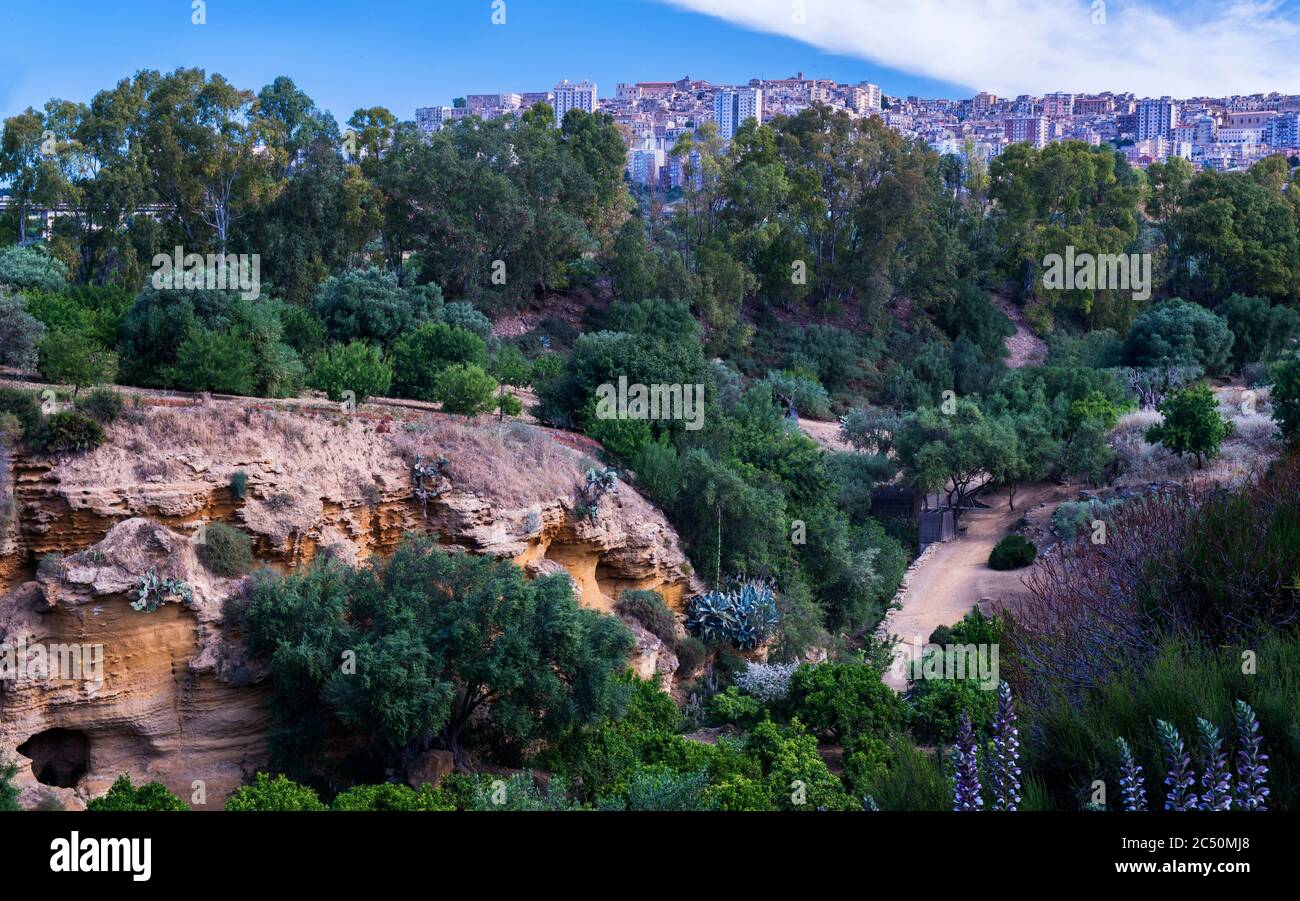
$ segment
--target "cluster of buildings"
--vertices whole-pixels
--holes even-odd
[[[1096,146],[1110,142],[1139,167],[1181,156],[1198,168],[1242,169],[1275,152],[1300,157],[1300,95],[1266,94],[1212,98],[1140,98],[1130,93],[1020,95],[1010,99],[983,92],[962,100],[888,97],[873,83],[842,84],[799,74],[783,79],[752,79],[744,85],[721,85],[685,77],[677,81],[619,83],[612,97],[600,97],[595,83],[563,81],[546,92],[470,95],[449,106],[417,109],[416,124],[429,133],[464,115],[490,119],[517,113],[543,101],[554,108],[557,126],[571,109],[606,112],[621,127],[628,145],[627,172],[635,183],[669,190],[683,185],[685,160],[671,153],[677,141],[707,122],[715,123],[720,139],[730,141],[747,120],[767,121],[821,103],[859,117],[876,116],[891,129],[925,142],[941,153],[971,153],[988,160],[1016,142],[1040,147],[1058,141],[1081,141]]]

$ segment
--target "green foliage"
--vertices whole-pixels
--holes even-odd
[[[425,322],[415,329],[404,333],[397,339],[393,349],[393,389],[396,396],[426,401],[433,401],[437,377],[449,366],[455,364],[472,364],[482,366],[486,359],[486,346],[483,340],[475,334],[462,328],[455,328],[443,322]]]
[[[817,741],[796,718],[787,727],[768,721],[758,724],[744,742],[745,753],[757,760],[762,774],[762,782],[774,809],[791,811],[840,810],[860,810],[860,803],[845,793],[841,781],[830,772],[818,751]]]
[[[1184,390],[1166,399],[1159,409],[1164,418],[1162,422],[1149,428],[1145,436],[1147,441],[1160,444],[1178,456],[1194,455],[1199,469],[1205,460],[1218,455],[1222,442],[1229,434],[1229,425],[1220,417],[1216,396],[1207,385],[1201,384]]]
[[[28,312],[26,300],[21,296],[8,294],[0,290],[0,365],[26,370],[34,368],[37,363],[37,347],[42,344],[46,334],[46,326]]]
[[[87,810],[100,812],[175,811],[185,811],[189,809],[187,804],[158,782],[150,782],[136,787],[129,776],[124,774],[117,778],[106,794],[92,799],[87,804]]]
[[[503,746],[518,746],[592,723],[622,708],[628,689],[615,678],[623,670],[632,639],[618,620],[579,607],[567,576],[525,580],[521,570],[507,562],[442,552],[431,537],[409,537],[390,558],[357,571],[325,560],[290,578],[255,573],[244,611],[235,613],[245,629],[252,652],[269,661],[276,688],[272,742],[275,759],[303,770],[314,764],[310,751],[323,736],[323,712],[344,731],[369,737],[376,764],[392,765],[403,751],[431,735],[459,756],[462,737],[477,732]],[[347,651],[355,654],[356,676],[345,674],[339,664]]]
[[[252,567],[253,560],[251,539],[245,532],[222,522],[213,522],[205,527],[204,541],[198,546],[198,557],[205,567],[214,574],[228,578],[235,578],[245,575]]]
[[[254,361],[249,347],[235,335],[215,331],[195,325],[187,334],[176,351],[176,362],[168,371],[168,381],[181,390],[242,395],[253,395],[256,390],[253,367]]]
[[[328,809],[320,800],[315,790],[308,786],[299,784],[281,774],[272,779],[266,773],[258,772],[253,783],[242,786],[234,791],[228,798],[225,805],[225,811],[322,811]]]
[[[58,291],[67,285],[67,269],[63,262],[43,248],[7,246],[0,249],[0,284],[21,289],[31,288],[52,292]]]
[[[801,665],[791,678],[786,704],[789,710],[814,733],[830,735],[841,741],[855,735],[864,734],[884,738],[902,729],[906,712],[897,694],[882,681],[881,672],[874,667],[858,664],[839,664]]]
[[[799,414],[819,419],[829,418],[831,414],[829,397],[824,387],[814,378],[808,375],[794,372],[769,372],[764,381],[770,387],[773,397],[788,400]]]
[[[1114,511],[1123,504],[1123,500],[1119,498],[1105,501],[1096,498],[1083,501],[1061,503],[1053,513],[1051,521],[1053,530],[1066,542],[1073,542],[1080,533],[1091,532],[1093,522],[1100,521],[1108,523],[1108,527],[1113,526]]]
[[[433,399],[441,404],[443,412],[465,416],[469,418],[492,409],[494,405],[494,394],[498,387],[497,383],[479,364],[452,364],[438,374],[434,384]]]
[[[352,399],[359,405],[372,396],[385,396],[389,391],[393,378],[393,368],[384,358],[379,349],[357,341],[346,344],[333,344],[317,358],[309,380],[309,385],[325,392],[332,401],[341,402],[347,398],[346,392],[352,392]]]
[[[242,470],[237,470],[231,473],[229,481],[229,486],[232,496],[237,500],[241,500],[245,498],[247,490],[248,476],[246,472]]]
[[[49,415],[34,434],[26,439],[28,445],[34,452],[51,454],[82,453],[96,449],[103,443],[105,436],[102,428],[98,422],[77,411],[63,411]]]
[[[621,593],[614,607],[621,614],[635,619],[645,628],[660,639],[671,648],[677,644],[677,617],[667,606],[659,592],[648,590],[626,590]]]
[[[324,327],[328,341],[337,343],[363,342],[385,348],[392,347],[399,336],[437,315],[443,306],[441,290],[434,284],[410,289],[401,287],[394,273],[374,268],[363,270],[352,270],[326,280],[317,291],[313,303],[314,310]]]
[[[1031,542],[1022,536],[1013,534],[1005,537],[996,545],[990,554],[988,564],[991,569],[999,571],[1006,571],[1024,568],[1032,565],[1037,556],[1037,547]]]
[[[586,427],[586,434],[594,440],[599,442],[614,460],[627,461],[635,460],[645,447],[653,443],[653,432],[649,420],[633,418],[623,419],[591,417]]]
[[[457,810],[455,804],[439,790],[424,783],[418,790],[402,784],[384,783],[376,785],[356,786],[337,795],[329,808],[336,811],[436,812]]]
[[[76,409],[90,416],[97,421],[105,424],[114,422],[122,414],[124,407],[124,401],[122,395],[118,392],[109,388],[97,388],[84,395],[78,397],[73,401]]]
[[[93,385],[113,381],[117,370],[117,357],[98,344],[89,332],[52,331],[46,335],[40,344],[38,370],[45,380],[55,383],[73,385],[76,390]]]
[[[17,775],[18,767],[14,762],[7,759],[0,759],[0,812],[15,811],[21,809],[18,800],[18,790],[12,780]]]
[[[939,756],[919,749],[902,736],[897,736],[889,742],[882,772],[873,753],[865,762],[867,767],[855,766],[851,769],[846,766],[846,777],[850,777],[857,797],[870,797],[882,811],[922,810],[927,811],[951,811],[952,797],[951,781]]]
[[[1247,364],[1274,360],[1293,347],[1300,336],[1300,312],[1284,306],[1274,306],[1267,299],[1234,294],[1223,302],[1218,309],[1234,336],[1232,359],[1234,367],[1239,370]]]
[[[6,386],[0,386],[0,413],[13,416],[20,428],[20,438],[29,443],[37,439],[43,421],[40,402],[36,393]]]
[[[1235,338],[1226,321],[1204,307],[1175,298],[1154,306],[1134,319],[1125,341],[1124,356],[1130,365],[1140,367],[1199,366],[1212,375],[1222,374],[1228,367]]]
[[[1293,445],[1300,440],[1300,355],[1276,365],[1273,371],[1274,384],[1271,397],[1274,419],[1278,424],[1282,438]]]

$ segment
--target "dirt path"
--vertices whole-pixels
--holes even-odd
[[[995,544],[1008,534],[1027,510],[1041,503],[1066,501],[1078,491],[1069,487],[1048,484],[1021,489],[1016,496],[1016,510],[1008,510],[1006,490],[985,493],[981,498],[990,508],[969,511],[961,517],[965,532],[958,539],[935,547],[930,556],[913,575],[911,584],[901,600],[901,609],[892,612],[881,626],[882,632],[897,635],[904,644],[925,643],[936,627],[956,623],[977,604],[985,608],[991,606],[985,600],[1009,600],[1025,591],[1022,580],[1027,570],[1000,572],[989,569],[986,562]],[[886,672],[885,682],[898,690],[905,688],[905,679]]]
[[[1011,321],[1015,327],[1015,333],[1005,339],[1008,355],[1006,362],[1007,368],[1016,369],[1031,365],[1040,365],[1048,358],[1048,345],[1028,325],[1024,317],[1022,309],[1009,298],[999,294],[991,294],[991,300]]]
[[[833,452],[846,452],[852,450],[851,446],[842,438],[840,431],[840,424],[838,420],[828,422],[808,419],[800,416],[799,426],[802,431],[826,450]]]

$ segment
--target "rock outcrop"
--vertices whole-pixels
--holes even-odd
[[[578,487],[592,461],[545,429],[517,424],[470,425],[428,415],[409,422],[326,411],[313,414],[215,400],[185,408],[144,409],[111,426],[104,447],[66,460],[15,456],[12,471],[17,512],[0,546],[0,647],[71,647],[102,651],[100,678],[0,680],[0,758],[17,759],[26,805],[52,794],[70,808],[105,790],[119,774],[162,782],[184,799],[203,796],[212,808],[266,760],[267,689],[223,627],[222,602],[237,585],[210,574],[197,560],[195,543],[205,522],[226,521],[251,534],[258,560],[285,571],[304,565],[324,550],[352,563],[390,552],[408,531],[432,532],[448,545],[513,561],[533,575],[563,571],[571,575],[582,604],[608,611],[621,590],[656,589],[678,610],[699,588],[673,530],[661,513],[625,484],[601,501],[598,516],[585,515]],[[163,582],[185,583],[190,593],[147,613],[131,609],[141,576],[151,571]],[[647,632],[631,664],[644,676],[659,674],[669,686],[676,663],[671,651]]]

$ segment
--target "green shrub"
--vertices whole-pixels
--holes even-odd
[[[379,349],[357,341],[346,344],[335,344],[317,357],[309,382],[311,386],[325,392],[332,401],[343,402],[347,396],[346,392],[352,392],[354,402],[359,405],[372,396],[385,396],[392,385],[393,371]]]
[[[43,420],[40,401],[36,393],[0,385],[0,412],[12,415],[20,426],[21,438],[29,442],[36,436],[40,429]]]
[[[21,296],[8,294],[0,289],[0,365],[8,366],[23,370],[32,370],[38,363],[38,348],[46,335],[46,326],[28,312],[25,299]]]
[[[232,496],[237,500],[241,500],[245,498],[247,490],[248,476],[246,472],[242,470],[238,470],[231,473],[229,481],[229,486]]]
[[[1202,366],[1211,376],[1223,373],[1228,367],[1234,339],[1226,321],[1204,307],[1177,298],[1156,305],[1137,317],[1131,325],[1125,344],[1125,357],[1130,365],[1139,367]]]
[[[168,382],[182,390],[196,392],[211,392],[247,396],[254,395],[256,388],[253,355],[248,345],[237,336],[194,325],[176,350],[176,363],[168,369]]]
[[[806,664],[799,667],[791,677],[786,704],[791,713],[815,733],[831,735],[841,740],[857,734],[868,734],[883,738],[901,729],[905,721],[905,710],[898,695],[882,681],[882,673],[876,668],[859,664],[828,664],[817,665]]]
[[[435,285],[402,288],[398,286],[396,276],[390,272],[372,268],[350,271],[328,279],[318,289],[313,302],[314,310],[324,327],[328,338],[332,342],[346,344],[356,341],[375,344],[382,348],[389,348],[405,332],[437,315],[443,306],[441,290]]]
[[[384,783],[379,785],[357,786],[337,795],[330,808],[337,811],[422,811],[454,811],[457,807],[439,791],[426,784],[416,790],[402,784]]]
[[[1108,500],[1093,498],[1087,500],[1061,503],[1052,514],[1051,522],[1053,530],[1066,542],[1073,542],[1080,533],[1091,531],[1096,521],[1111,523],[1117,509],[1123,505],[1124,500],[1119,498]]]
[[[697,638],[689,635],[677,642],[675,649],[679,664],[679,674],[688,676],[697,672],[708,656],[706,646]]]
[[[112,423],[123,413],[124,401],[120,393],[108,388],[97,388],[84,395],[74,399],[74,407],[101,423]]]
[[[251,539],[243,531],[221,522],[212,522],[205,527],[204,541],[199,545],[197,553],[200,560],[209,571],[222,577],[233,578],[245,575],[252,567],[253,560]]]
[[[16,811],[21,809],[18,801],[19,791],[12,781],[18,772],[17,764],[7,759],[0,758],[0,812]]]
[[[1290,347],[1300,332],[1300,312],[1281,305],[1275,306],[1266,298],[1241,296],[1233,294],[1218,308],[1234,336],[1232,358],[1234,366],[1241,370],[1248,364],[1273,360]]]
[[[79,412],[73,411],[62,411],[50,416],[42,423],[36,436],[27,442],[35,452],[51,454],[85,452],[96,449],[103,443],[105,436],[102,428],[98,422]]]
[[[643,627],[658,637],[671,648],[677,644],[676,632],[677,620],[658,592],[649,590],[628,590],[621,593],[615,605],[619,613],[637,620]]]
[[[320,811],[326,809],[314,789],[297,783],[281,775],[277,775],[273,781],[266,773],[258,772],[253,783],[240,787],[228,797],[225,807],[226,811]]]
[[[446,368],[454,364],[470,364],[483,365],[486,359],[486,346],[483,340],[468,330],[453,327],[443,322],[428,322],[400,336],[393,347],[393,391],[397,396],[424,401],[433,401],[437,376]]]
[[[56,292],[64,288],[67,282],[67,267],[63,262],[41,247],[27,247],[7,246],[0,249],[0,284],[20,288],[32,288],[45,291]]]
[[[1278,424],[1280,433],[1284,440],[1292,444],[1300,442],[1300,355],[1274,366],[1273,373],[1274,386],[1271,398],[1273,409],[1273,418]]]
[[[601,444],[607,453],[616,460],[624,462],[634,459],[641,450],[653,441],[653,431],[649,422],[643,419],[601,419],[593,416],[589,418],[585,433],[591,438]]]
[[[118,777],[107,793],[90,801],[87,805],[87,810],[102,812],[175,811],[185,811],[189,809],[188,805],[158,782],[149,782],[138,787],[134,786],[129,776],[124,774]]]
[[[1008,535],[995,546],[989,557],[988,564],[991,569],[1002,571],[1020,569],[1031,565],[1037,557],[1037,547],[1031,542],[1019,535]]]
[[[495,380],[481,367],[476,364],[453,364],[438,374],[434,388],[434,399],[441,404],[444,413],[463,415],[469,418],[492,409],[494,393],[498,386]]]
[[[1164,421],[1147,429],[1145,437],[1148,442],[1159,443],[1178,456],[1191,455],[1196,458],[1198,469],[1205,460],[1217,456],[1223,440],[1229,435],[1229,424],[1220,417],[1216,396],[1207,385],[1201,384],[1181,391],[1167,398],[1159,407]]]
[[[794,406],[798,414],[818,419],[826,419],[831,417],[830,397],[823,386],[811,375],[795,372],[769,372],[764,381],[771,389],[773,397],[788,399]]]

